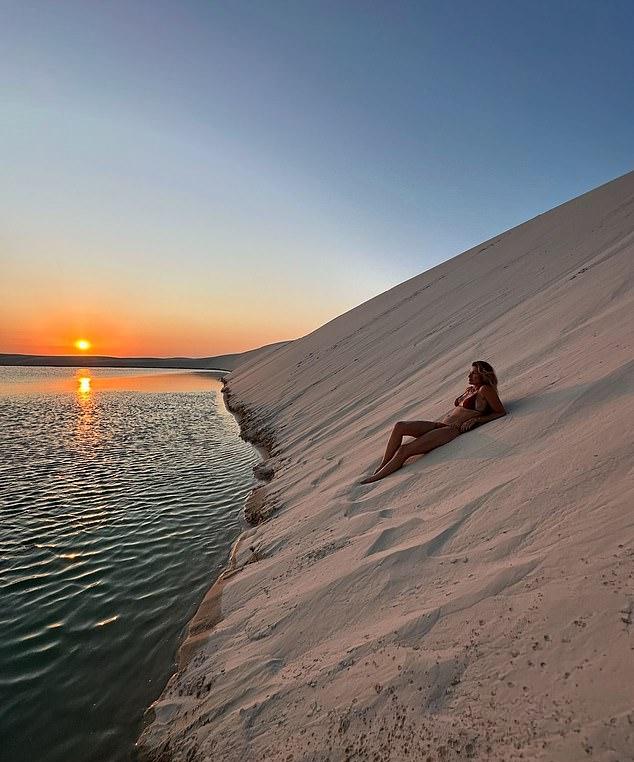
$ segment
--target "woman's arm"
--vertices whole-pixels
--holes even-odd
[[[486,385],[484,385],[480,391],[488,403],[492,410],[495,417],[505,416],[507,411],[506,411],[494,387]]]

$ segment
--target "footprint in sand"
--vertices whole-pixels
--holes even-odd
[[[375,513],[381,518],[391,518],[394,512],[392,508],[374,508],[365,506],[362,504],[358,504],[352,503],[343,513],[344,516],[349,518],[364,514]]]

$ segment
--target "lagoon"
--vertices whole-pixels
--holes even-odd
[[[143,710],[160,694],[174,667],[175,654],[190,617],[224,565],[232,542],[243,527],[242,508],[253,483],[252,466],[260,460],[255,448],[240,439],[237,422],[224,406],[219,372],[125,369],[25,368],[0,367],[0,720],[3,753],[14,762],[81,760],[85,762],[127,762],[142,727]]]

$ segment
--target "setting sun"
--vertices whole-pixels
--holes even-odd
[[[91,344],[88,340],[82,339],[78,339],[77,341],[76,339],[74,346],[78,349],[84,351],[90,349],[91,345]]]

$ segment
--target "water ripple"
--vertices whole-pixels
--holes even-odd
[[[39,759],[125,762],[138,734],[144,708],[156,698],[172,670],[176,649],[185,625],[218,572],[241,525],[241,510],[253,480],[251,470],[258,454],[238,437],[238,425],[224,410],[217,379],[200,379],[203,389],[142,392],[144,371],[93,369],[95,390],[116,378],[132,383],[133,391],[96,391],[82,397],[73,386],[75,369],[2,369],[0,374],[0,514],[0,648],[1,672],[0,731],[4,749],[13,762]]]

